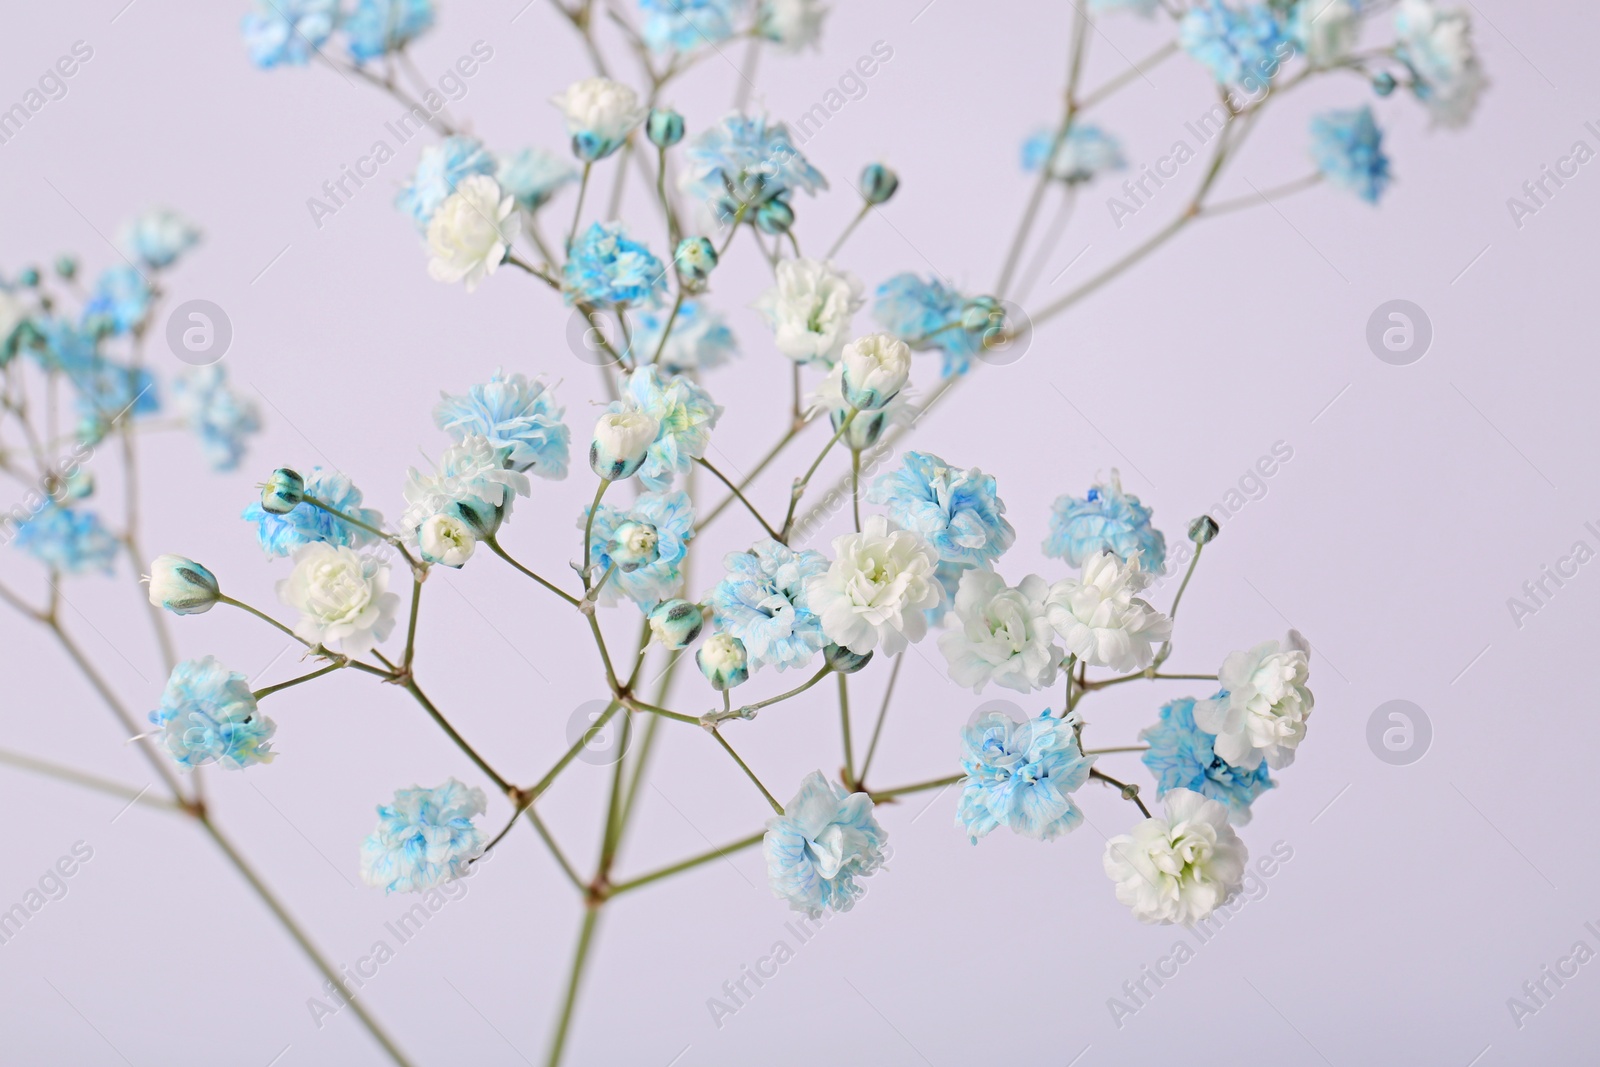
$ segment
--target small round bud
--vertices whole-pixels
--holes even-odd
[[[890,420],[888,411],[882,409],[874,411],[858,411],[841,439],[842,443],[854,452],[863,452],[876,444],[889,424]],[[848,410],[835,410],[830,413],[830,421],[834,430],[838,431],[849,414]]]
[[[641,411],[622,411],[604,413],[597,422],[589,453],[591,469],[600,477],[609,481],[618,481],[632,476],[643,464],[659,433],[659,423],[653,416]]]
[[[588,164],[595,163],[609,155],[617,146],[586,130],[573,136],[571,145],[574,155],[581,161]]]
[[[911,351],[904,342],[887,334],[875,333],[858,339],[844,346],[840,359],[842,365],[841,388],[845,401],[861,411],[875,411],[884,407],[908,382],[911,366]]]
[[[789,231],[795,220],[794,211],[785,201],[774,199],[765,202],[756,210],[754,223],[764,233],[771,235],[780,235]]]
[[[287,514],[304,500],[304,479],[293,469],[281,468],[274,471],[262,489],[261,504],[264,511],[273,514]]]
[[[1397,86],[1397,81],[1393,75],[1387,72],[1380,72],[1372,77],[1371,84],[1374,91],[1379,97],[1386,97],[1393,93]]]
[[[647,618],[653,635],[666,649],[675,650],[686,648],[699,636],[705,621],[701,606],[682,599],[671,599],[658,604]]]
[[[628,519],[617,527],[607,549],[608,554],[619,570],[628,573],[655,562],[659,557],[659,534],[655,525]]]
[[[473,498],[473,502],[456,502],[451,505],[451,513],[461,521],[474,538],[483,541],[488,541],[494,538],[503,522],[507,511],[506,506],[487,506]]]
[[[1002,304],[992,296],[979,296],[970,300],[963,306],[961,322],[962,329],[975,339],[982,348],[987,349],[992,341],[1002,334],[1006,325],[1006,313]]]
[[[680,276],[687,281],[698,282],[705,282],[718,264],[718,256],[714,245],[708,238],[701,236],[684,238],[679,244],[674,257]]]
[[[828,667],[841,674],[852,674],[866,666],[873,656],[874,652],[858,653],[830,642],[823,650],[824,660]]]
[[[220,595],[217,579],[208,569],[185,557],[165,553],[151,563],[148,595],[151,604],[179,615],[206,613],[218,600]]]
[[[456,514],[442,512],[431,517],[422,523],[418,530],[419,554],[425,562],[459,569],[474,554],[477,539],[465,519]]]
[[[1189,539],[1198,545],[1203,545],[1208,543],[1218,535],[1220,529],[1219,524],[1207,513],[1195,519],[1189,525],[1188,534]]]
[[[60,278],[69,281],[76,277],[78,270],[78,261],[70,255],[62,255],[55,261],[55,271]]]
[[[33,267],[29,267],[22,270],[19,275],[18,280],[22,286],[29,288],[33,288],[39,285],[41,278],[39,270]]]
[[[81,468],[63,477],[61,487],[66,496],[75,499],[84,499],[92,495],[95,485],[93,475],[86,469]]]
[[[685,133],[685,125],[683,116],[672,109],[651,109],[646,124],[647,135],[652,144],[661,149],[669,148],[681,141]]]
[[[702,672],[716,690],[725,691],[745,682],[749,676],[747,651],[742,640],[730,634],[718,633],[708,638],[697,652],[696,661]]]
[[[899,183],[898,175],[891,169],[881,164],[873,163],[864,168],[861,177],[861,189],[865,202],[870,205],[880,205],[892,198],[897,190]]]

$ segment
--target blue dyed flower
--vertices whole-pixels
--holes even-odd
[[[668,316],[657,313],[644,313],[638,316],[638,323],[632,336],[632,350],[641,361],[648,362],[661,350],[655,364],[669,374],[707,370],[728,363],[737,353],[737,342],[720,312],[697,301],[687,300],[682,304],[664,347],[661,346],[661,334]]]
[[[258,764],[271,762],[275,755],[269,743],[277,728],[273,721],[260,712],[246,676],[229,670],[212,656],[180,662],[170,674],[159,708],[149,714],[149,721],[160,729],[160,741],[177,763],[191,769],[215,763],[229,770],[239,770]]]
[[[256,523],[258,540],[268,556],[288,556],[301,546],[318,542],[357,548],[375,542],[375,535],[337,519],[321,508],[302,502],[283,515],[266,512],[257,500],[246,508],[242,516],[247,521]],[[305,478],[304,495],[318,500],[343,514],[375,527],[381,527],[382,517],[376,510],[362,507],[362,494],[345,474],[316,467]]]
[[[640,0],[640,7],[645,16],[643,36],[650,49],[658,53],[671,51],[688,52],[703,45],[719,43],[733,36],[736,30],[736,21],[747,5],[746,0]]]
[[[1110,551],[1125,563],[1136,552],[1140,554],[1142,570],[1152,574],[1160,573],[1165,566],[1166,550],[1164,535],[1150,525],[1152,510],[1141,503],[1138,497],[1123,492],[1118,471],[1113,469],[1109,482],[1092,487],[1082,500],[1065,494],[1054,502],[1050,524],[1050,533],[1043,546],[1045,555],[1063,559],[1072,567],[1077,567],[1100,551]]]
[[[359,0],[343,24],[350,54],[359,63],[396,51],[418,37],[433,25],[435,14],[431,0]]]
[[[361,845],[361,875],[369,886],[385,888],[386,892],[422,892],[466,875],[471,862],[484,853],[489,839],[472,821],[487,810],[483,790],[465,785],[452,777],[435,789],[418,787],[396,790],[393,805],[379,805],[377,829]]]
[[[775,895],[789,902],[791,909],[804,912],[815,920],[826,909],[849,911],[866,891],[856,880],[870,876],[884,865],[887,834],[874,818],[872,800],[866,793],[849,793],[816,771],[804,779],[798,792],[781,814],[768,820],[764,843],[770,885]]]
[[[1375,122],[1370,108],[1365,106],[1357,110],[1331,112],[1314,117],[1311,123],[1313,142],[1312,155],[1320,172],[1332,183],[1350,189],[1367,202],[1376,204],[1390,181],[1389,161],[1382,148],[1382,133]]]
[[[1222,0],[1201,0],[1180,20],[1179,37],[1181,46],[1210,71],[1219,83],[1263,86],[1272,80],[1283,60],[1292,54],[1293,48],[1278,17],[1265,3],[1252,3],[1238,9],[1227,6]]]
[[[396,207],[411,216],[418,230],[426,233],[431,217],[465,178],[475,174],[493,175],[496,169],[495,160],[478,141],[470,137],[456,135],[447,137],[438,144],[425,147],[422,151],[416,168],[409,181],[396,198]]]
[[[665,266],[644,245],[629,239],[621,222],[603,223],[594,223],[575,240],[563,272],[565,300],[569,305],[582,302],[605,307],[621,305],[654,305],[667,286]]]
[[[93,512],[71,509],[53,501],[48,501],[31,517],[17,525],[13,544],[32,555],[51,570],[69,574],[79,574],[94,570],[110,573],[122,544]]]
[[[190,368],[176,377],[173,383],[173,409],[190,430],[198,435],[207,458],[214,470],[225,471],[234,469],[244,454],[247,437],[261,430],[259,410],[251,400],[232,389],[220,363],[207,366]]]
[[[642,493],[627,510],[601,502],[595,514],[591,535],[590,563],[602,573],[613,565],[608,550],[619,526],[628,521],[650,524],[656,529],[658,557],[654,562],[627,572],[617,569],[601,590],[600,601],[614,603],[619,595],[625,595],[647,613],[659,602],[670,597],[681,582],[680,564],[694,535],[694,511],[689,497],[681,491],[670,493]],[[578,528],[582,529],[589,514],[587,509],[578,517]]]
[[[1056,152],[1050,166],[1051,178],[1071,184],[1086,183],[1106,171],[1125,169],[1126,161],[1118,139],[1093,125],[1073,125]],[[1055,139],[1055,131],[1042,129],[1027,139],[1022,148],[1022,165],[1025,171],[1037,171],[1043,166]]]
[[[1158,798],[1175,789],[1189,789],[1221,803],[1228,809],[1229,822],[1244,826],[1250,819],[1252,801],[1276,784],[1270,779],[1270,767],[1264,761],[1251,771],[1230,765],[1214,752],[1215,736],[1200,729],[1194,719],[1195,698],[1185,697],[1162,706],[1160,722],[1142,731],[1139,736],[1150,746],[1141,759],[1157,780]]]
[[[658,434],[638,472],[639,479],[647,488],[657,491],[669,489],[675,474],[688,472],[695,459],[703,457],[708,446],[711,432],[723,411],[703,389],[686,376],[676,375],[664,379],[656,366],[637,367],[625,380],[622,398],[608,407],[609,412],[641,411],[658,423]]]
[[[338,0],[258,0],[257,9],[243,17],[241,26],[244,38],[252,62],[263,70],[281,65],[304,66],[333,32],[338,18]]]
[[[114,334],[126,334],[143,321],[149,312],[152,295],[149,285],[137,269],[125,263],[106,269],[100,276],[83,310],[83,318],[87,329],[101,323],[108,325]]]
[[[546,479],[559,480],[567,475],[570,449],[570,430],[562,421],[565,410],[543,382],[515,372],[508,377],[498,370],[487,383],[472,386],[464,397],[444,394],[434,410],[435,423],[459,442],[469,435],[482,435],[495,447],[503,450],[510,470],[530,472]]]
[[[963,470],[951,468],[941,458],[929,453],[908,451],[900,469],[878,477],[868,494],[869,501],[885,505],[889,518],[900,527],[919,533],[939,554],[940,560],[967,566],[986,565],[998,558],[1015,541],[1015,529],[1004,518],[1005,506],[997,496],[995,479],[974,468]]]
[[[925,610],[924,614],[929,626],[936,626],[942,623],[953,605],[958,592],[961,579],[966,571],[973,569],[970,565],[941,560],[935,570],[935,576],[945,593],[939,604],[932,608]]]
[[[188,220],[170,209],[155,207],[142,212],[124,226],[119,236],[121,245],[145,266],[155,269],[167,268],[183,253],[199,242],[201,235],[200,230]]]
[[[1076,715],[1058,719],[1047,709],[1038,718],[1017,722],[1001,711],[984,712],[962,731],[964,778],[956,823],[966,829],[973,843],[1003,824],[1024,837],[1048,842],[1080,825],[1084,817],[1069,795],[1087,781],[1094,759],[1081,754],[1074,730]]]
[[[530,212],[536,211],[554,197],[564,185],[577,180],[579,174],[566,160],[540,148],[527,148],[516,154],[500,158],[494,175],[503,192],[514,197],[523,209]]]
[[[874,319],[888,331],[919,351],[938,350],[943,353],[941,376],[950,377],[966,373],[973,356],[981,352],[981,339],[965,329],[961,322],[967,298],[935,277],[925,281],[909,271],[892,277],[877,288],[873,310]]]
[[[796,189],[812,194],[827,187],[826,180],[795,147],[786,123],[769,121],[765,116],[745,116],[734,114],[702,132],[686,146],[682,188],[705,203],[724,224],[737,217],[750,222],[759,206],[771,200],[787,201]]]
[[[753,670],[771,662],[780,671],[804,665],[827,644],[819,617],[812,611],[805,587],[807,579],[826,572],[830,562],[821,553],[810,550],[795,551],[772,539],[758,541],[749,552],[730,553],[725,559],[726,577],[712,590],[709,599],[717,629],[743,641]]]

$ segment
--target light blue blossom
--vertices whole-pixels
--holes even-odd
[[[821,553],[810,550],[795,551],[771,538],[757,542],[749,552],[730,553],[725,559],[727,574],[708,596],[717,629],[743,640],[752,670],[771,663],[780,671],[804,665],[827,644],[820,619],[812,609],[805,588],[807,579],[827,572],[830,562]]]
[[[213,468],[222,472],[234,469],[244,454],[247,437],[261,430],[260,412],[254,402],[230,387],[220,363],[186,369],[173,380],[173,410],[200,439],[206,456]]]
[[[711,434],[724,408],[714,403],[706,391],[686,376],[674,375],[664,379],[656,366],[645,365],[632,370],[625,381],[622,398],[607,409],[615,414],[629,410],[641,411],[655,419],[659,427],[658,434],[638,472],[641,483],[651,490],[661,491],[670,487],[675,474],[687,472],[696,459],[704,456]]]
[[[827,187],[826,179],[794,146],[787,124],[764,117],[732,114],[698,135],[686,145],[682,187],[707,205],[722,223],[730,223],[744,206],[742,221],[752,221],[757,208],[771,200],[787,202],[796,189],[812,194]]]
[[[121,246],[147,267],[157,269],[168,267],[183,253],[199,242],[202,233],[195,225],[175,211],[160,207],[154,207],[145,210],[123,226],[119,235]]]
[[[736,30],[736,22],[747,6],[747,0],[640,0],[640,7],[645,16],[643,36],[650,49],[658,53],[673,51],[689,52],[703,45],[718,43],[732,37]]]
[[[1086,183],[1106,171],[1125,169],[1126,161],[1119,140],[1094,125],[1072,125],[1050,165],[1051,178],[1071,184]],[[1039,130],[1025,142],[1022,149],[1022,165],[1025,171],[1034,172],[1042,167],[1055,139],[1055,130]]]
[[[275,755],[270,744],[277,725],[260,711],[246,676],[229,670],[212,656],[181,662],[171,672],[158,708],[149,715],[150,722],[160,728],[160,741],[175,761],[184,767],[195,768],[215,763],[229,770],[239,770],[258,764],[271,762]]]
[[[772,893],[788,902],[791,908],[816,918],[826,909],[849,911],[866,891],[856,880],[870,876],[884,865],[887,834],[873,816],[873,802],[866,793],[850,793],[817,771],[805,777],[796,796],[785,806],[784,813],[769,820],[763,844]]]
[[[244,16],[241,28],[251,60],[263,70],[282,65],[304,66],[332,33],[338,18],[338,0],[258,0],[256,10]]]
[[[386,892],[422,892],[468,874],[470,863],[485,852],[489,839],[472,821],[487,810],[483,790],[465,785],[453,777],[432,790],[418,786],[396,790],[393,804],[378,806],[379,824],[361,845],[361,875],[368,885],[384,888]]]
[[[644,245],[629,239],[621,222],[601,223],[596,222],[581,234],[575,242],[563,271],[564,297],[568,305],[585,302],[603,307],[622,305],[654,305],[667,286],[665,266]]]
[[[375,541],[375,535],[335,518],[326,511],[303,501],[281,516],[265,511],[258,500],[247,507],[241,517],[256,524],[259,543],[268,556],[288,556],[301,546],[317,542],[359,548]],[[343,514],[375,527],[381,527],[382,517],[376,510],[362,507],[362,493],[345,474],[316,467],[305,478],[304,496],[315,498]]]
[[[53,501],[48,501],[31,517],[17,525],[13,544],[32,555],[51,570],[69,574],[79,574],[94,570],[110,573],[122,545],[114,534],[106,528],[94,512],[72,509]]]
[[[1179,37],[1181,46],[1210,71],[1219,83],[1261,87],[1272,80],[1282,62],[1292,54],[1293,48],[1277,15],[1265,3],[1251,3],[1241,8],[1230,7],[1221,0],[1201,0],[1180,20]]]
[[[160,398],[155,377],[146,369],[128,367],[101,355],[93,337],[61,319],[49,318],[34,324],[45,344],[32,350],[46,367],[60,371],[74,386],[78,394],[78,409],[99,435],[123,418],[147,415],[160,411]]]
[[[409,181],[396,198],[396,207],[411,216],[418,230],[425,232],[433,215],[442,203],[454,192],[461,181],[474,174],[494,175],[496,162],[477,140],[466,136],[454,135],[423,149],[416,168]]]
[[[535,212],[554,197],[564,185],[577,180],[578,172],[563,158],[541,148],[529,147],[514,155],[499,158],[495,172],[496,179],[504,193],[513,196],[525,211]]]
[[[1002,825],[1030,839],[1049,841],[1076,828],[1084,817],[1069,795],[1087,781],[1094,759],[1081,754],[1074,730],[1076,714],[1059,719],[1046,710],[1037,718],[1017,722],[1001,711],[986,711],[964,728],[962,737],[964,778],[956,823],[965,828],[972,843]]]
[[[944,595],[937,606],[925,610],[924,614],[929,626],[936,626],[942,623],[949,611],[953,606],[962,576],[968,570],[973,569],[970,565],[941,560],[935,570],[935,576],[944,591]]]
[[[359,63],[393,52],[417,38],[433,25],[435,14],[431,0],[358,0],[354,9],[346,19],[343,26],[351,55]]]
[[[1311,124],[1313,142],[1311,152],[1320,172],[1332,183],[1350,189],[1367,202],[1376,204],[1390,181],[1389,161],[1382,148],[1382,133],[1375,122],[1370,108],[1365,106],[1357,110],[1329,112],[1313,118]]]
[[[481,434],[495,447],[503,450],[508,467],[517,472],[527,471],[546,479],[560,480],[569,472],[570,430],[562,421],[565,410],[545,383],[516,372],[507,377],[498,369],[487,383],[472,386],[466,395],[444,394],[434,410],[435,423],[459,442],[470,434]]]
[[[409,468],[404,494],[408,506],[397,523],[402,531],[413,534],[432,517],[444,513],[462,519],[479,539],[491,538],[510,516],[516,496],[529,494],[531,484],[526,474],[506,468],[503,450],[496,448],[483,434],[471,433],[463,436],[458,443],[445,450],[434,472],[425,474],[414,468]]]
[[[694,533],[694,511],[688,495],[680,492],[641,494],[626,510],[602,502],[595,514],[591,535],[590,562],[603,574],[612,564],[608,549],[620,525],[627,521],[647,523],[656,529],[658,558],[654,562],[628,572],[617,569],[601,590],[600,598],[603,603],[613,603],[621,594],[633,600],[646,613],[675,592],[681,580],[680,566]],[[582,529],[589,514],[587,508],[578,516],[578,528]]]
[[[976,468],[963,470],[952,468],[936,455],[908,450],[901,468],[878,477],[867,495],[871,502],[885,505],[888,516],[896,525],[920,534],[936,550],[943,561],[969,566],[990,564],[1015,541],[1015,530],[1004,517],[1005,505],[997,496],[995,479]]]
[[[1100,551],[1109,551],[1125,562],[1137,551],[1140,555],[1142,569],[1148,573],[1160,573],[1165,566],[1166,548],[1164,535],[1150,525],[1153,510],[1141,504],[1138,496],[1123,493],[1118,472],[1114,469],[1106,483],[1093,486],[1082,500],[1065,494],[1054,501],[1048,536],[1042,549],[1047,556],[1064,559],[1070,566],[1077,567]]]
[[[1138,735],[1150,746],[1141,759],[1156,779],[1159,797],[1174,789],[1189,789],[1221,803],[1228,809],[1229,822],[1244,826],[1250,819],[1252,801],[1277,784],[1271,780],[1269,767],[1264,760],[1253,770],[1245,770],[1231,765],[1215,754],[1214,747],[1215,736],[1202,730],[1196,725],[1193,714],[1196,699],[1186,696],[1161,707],[1161,720]]]
[[[143,321],[149,312],[152,294],[149,285],[137,269],[127,264],[121,264],[107,269],[99,276],[94,289],[83,309],[85,328],[92,329],[101,322],[107,325],[114,334],[126,334]]]
[[[652,312],[640,314],[632,338],[632,350],[643,362],[649,362],[660,347],[660,355],[655,363],[669,374],[708,370],[725,364],[737,355],[737,343],[721,312],[697,301],[687,299],[681,306],[665,346],[661,348],[661,333],[668,316]]]
[[[981,340],[962,327],[962,316],[967,299],[935,277],[925,281],[907,272],[892,277],[877,288],[873,310],[874,319],[888,331],[919,351],[938,350],[943,353],[942,376],[947,378],[965,373],[969,369],[971,360],[981,349]]]

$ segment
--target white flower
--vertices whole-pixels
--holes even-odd
[[[1306,721],[1313,707],[1313,696],[1306,686],[1309,670],[1309,650],[1300,634],[1292,630],[1282,646],[1276,639],[1227,656],[1219,672],[1219,684],[1225,694],[1216,699],[1195,702],[1194,719],[1199,728],[1216,735],[1214,750],[1225,762],[1245,770],[1255,770],[1263,759],[1275,770],[1292,764],[1296,749],[1306,732]]]
[[[149,603],[180,615],[204,613],[214,606],[220,595],[217,579],[207,568],[185,557],[172,554],[162,554],[152,561],[148,593]]]
[[[1115,882],[1118,901],[1131,908],[1135,917],[1145,923],[1191,923],[1204,918],[1241,886],[1249,852],[1228,823],[1226,806],[1188,789],[1176,788],[1165,795],[1165,818],[1153,817],[1136,824],[1131,833],[1109,839],[1102,861],[1107,875]]]
[[[409,469],[404,495],[408,505],[399,522],[400,529],[415,531],[434,515],[447,512],[463,519],[473,518],[480,527],[495,529],[509,514],[516,495],[527,495],[531,489],[528,475],[504,468],[502,453],[481,434],[468,434],[442,454],[437,472],[425,475],[414,468]]]
[[[563,112],[568,133],[577,139],[580,157],[593,161],[613,152],[647,116],[649,110],[642,106],[634,90],[627,86],[601,77],[579,80],[550,101]]]
[[[1397,53],[1417,74],[1416,94],[1426,105],[1437,123],[1449,127],[1460,127],[1469,120],[1487,81],[1472,43],[1470,19],[1464,11],[1440,12],[1432,0],[1402,0],[1396,13]]]
[[[276,586],[280,601],[303,615],[294,630],[301,639],[353,656],[361,655],[386,638],[394,626],[399,596],[386,591],[389,568],[374,558],[362,556],[349,547],[317,542],[301,546],[294,554],[294,571]]]
[[[1359,8],[1350,0],[1303,0],[1295,6],[1291,20],[1290,33],[1301,45],[1310,65],[1321,68],[1333,65],[1346,57],[1356,44],[1361,26]]]
[[[909,424],[917,412],[910,402],[911,390],[907,388],[898,393],[880,410],[858,413],[841,439],[842,444],[855,451],[862,451],[873,446],[888,426]],[[844,368],[842,363],[836,363],[808,399],[810,404],[806,415],[807,420],[825,412],[836,430],[846,416],[855,409],[844,398],[842,380]]]
[[[1052,586],[1047,602],[1050,622],[1068,648],[1081,662],[1122,672],[1144,669],[1153,661],[1153,645],[1170,637],[1171,620],[1136,595],[1148,582],[1148,576],[1141,569],[1138,552],[1132,553],[1125,564],[1109,551],[1103,551],[1084,561],[1081,579],[1066,578]]]
[[[866,411],[882,409],[909,381],[912,359],[910,347],[904,342],[886,333],[873,333],[845,345],[839,362],[843,368],[841,386],[845,400],[856,408]]]
[[[445,513],[434,515],[422,523],[418,535],[421,556],[427,562],[457,568],[461,567],[472,556],[477,542],[470,528],[457,516]]]
[[[762,0],[759,27],[761,35],[776,43],[783,52],[794,53],[820,40],[823,21],[828,9],[818,0]]]
[[[774,287],[763,294],[754,305],[775,332],[775,343],[780,352],[795,362],[835,363],[848,339],[852,315],[864,305],[863,284],[851,273],[835,269],[831,263],[807,259],[792,259],[779,262]]]
[[[660,422],[653,416],[637,408],[604,412],[597,422],[589,453],[591,467],[599,477],[614,481],[631,476],[643,463],[660,432]]]
[[[1008,588],[1002,578],[992,571],[976,568],[963,572],[953,606],[959,626],[939,636],[939,646],[948,661],[950,676],[955,682],[979,692],[989,681],[1023,693],[1053,685],[1062,653],[1055,643],[1047,612],[1048,583],[1034,574],[1024,578],[1018,587]]]
[[[926,634],[927,622],[923,612],[940,604],[944,594],[935,574],[938,562],[937,552],[916,533],[891,528],[886,517],[874,515],[865,520],[863,532],[842,535],[832,542],[837,557],[824,574],[808,578],[806,592],[829,641],[857,653],[866,653],[881,645],[885,655],[894,655]]]
[[[464,280],[468,291],[473,291],[485,276],[493,273],[505,259],[521,228],[521,217],[515,209],[515,197],[503,194],[498,183],[487,175],[476,174],[463,179],[435,213],[428,225],[427,238],[430,254],[429,273],[435,280],[451,283]]]

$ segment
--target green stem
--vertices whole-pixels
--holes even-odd
[[[824,258],[829,261],[835,256],[860,224],[870,212],[872,205],[868,203],[863,203],[862,207],[832,245]]]
[[[485,541],[491,551],[524,575],[530,578],[574,607],[579,607],[581,603],[579,599],[564,591],[523,565],[507,553],[499,544],[496,538],[491,537]]]
[[[600,905],[596,903],[587,906],[574,953],[562,1006],[546,1061],[547,1067],[558,1067],[562,1057],[569,1031],[580,984],[592,943],[596,925],[599,917]]]
[[[719,470],[704,458],[700,458],[695,461],[709,471],[731,491],[732,495],[731,499],[736,499],[743,504],[762,527],[770,538],[779,539],[779,532],[774,530],[740,489]]]
[[[759,832],[724,846],[702,853],[660,869],[615,885],[610,892],[613,897],[707,863],[761,843],[765,836],[764,832]]]
[[[415,642],[418,622],[422,581],[420,576],[413,575],[413,592],[411,600],[405,648],[402,661],[402,667],[403,671],[409,671],[414,660]]]
[[[524,816],[528,818],[565,875],[579,892],[587,892],[587,888],[565,855],[556,842],[545,824],[531,804],[522,811]]]
[[[607,708],[557,762],[546,775],[526,792],[536,799],[546,791],[556,778],[603,728],[610,719],[622,706],[620,701],[612,700]]]
[[[1173,602],[1168,614],[1169,619],[1174,618],[1185,591],[1193,575],[1204,548],[1204,544],[1197,544],[1195,550]]]
[[[711,728],[711,734],[735,762],[758,789],[769,804],[778,815],[785,814],[782,806],[716,728]]]
[[[1091,778],[1096,778],[1120,790],[1125,798],[1134,802],[1146,819],[1151,818],[1151,813],[1140,797],[1136,786],[1125,783],[1106,774],[1092,767],[1089,773]]]
[[[856,786],[848,691],[848,676],[841,671],[838,675],[839,700],[845,765],[844,784],[853,791]]]
[[[565,254],[569,259],[581,218],[582,210],[593,165],[586,161],[583,168],[582,175],[573,217],[565,245]]]
[[[495,785],[502,794],[511,795],[515,789],[512,783],[498,773],[456,730],[420,689],[414,680],[408,678],[403,686],[424,709],[435,722],[468,757]]]
[[[178,802],[159,796],[152,797],[147,795],[149,787],[138,789],[61,765],[0,749],[0,763],[38,774],[54,778],[125,800],[163,809],[169,811],[184,811]]]
[[[741,482],[739,487],[741,491],[749,487],[752,483],[798,435],[806,424],[797,420]],[[699,522],[697,532],[703,532],[710,522],[720,514],[736,499],[734,495],[728,495]]]
[[[874,792],[869,794],[875,803],[888,799],[924,791],[943,788],[962,781],[966,777],[965,773],[935,779],[883,791]]]
[[[680,282],[672,310],[662,332],[661,337],[649,362],[653,365],[659,363],[660,359],[679,314],[685,299],[685,294],[680,280]]]
[[[591,550],[592,530],[596,511],[611,481],[601,478],[591,505],[587,512],[583,535],[583,567],[580,577],[585,590],[589,590],[589,574],[591,563]]]
[[[791,497],[781,536],[777,539],[786,544],[793,528],[797,506],[810,481],[831,449],[845,434],[859,412],[852,409],[846,416],[802,477],[795,482],[791,492]]]
[[[253,698],[258,702],[269,695],[328,674],[345,666],[344,662],[336,661],[324,667],[293,679],[257,690],[252,693]]]
[[[896,656],[881,705],[879,714],[870,740],[868,749],[860,770],[859,781],[864,783],[866,779],[878,745],[886,716],[900,671],[905,657],[903,652]]]
[[[832,667],[824,666],[808,680],[799,686],[773,697],[742,706],[738,709],[709,715],[705,717],[713,722],[719,722],[729,718],[751,718],[761,709],[799,695],[818,683],[832,671]]]

